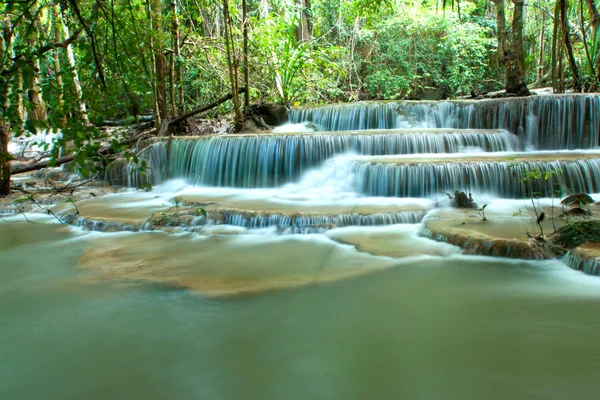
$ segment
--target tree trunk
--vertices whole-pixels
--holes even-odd
[[[598,90],[598,77],[596,73],[596,69],[589,50],[585,29],[585,22],[584,13],[583,0],[579,0],[580,12],[580,20],[582,35],[583,36],[582,40],[587,61],[590,69],[591,75],[594,79],[594,83],[588,88],[594,91]]]
[[[229,10],[229,0],[223,0],[223,7],[224,27],[226,50],[229,74],[233,98],[232,101],[234,106],[235,120],[235,130],[238,131],[242,129],[243,121],[240,104],[238,86],[238,73],[233,34],[231,27],[231,20]]]
[[[0,197],[6,196],[10,194],[10,178],[11,174],[10,167],[10,156],[8,152],[9,132],[9,125],[2,119],[0,119]],[[6,110],[9,104],[8,96],[9,90],[9,84],[4,84],[0,86],[0,100],[1,102],[0,107]],[[0,36],[0,61],[4,61],[5,55],[5,48],[10,39],[5,39],[5,35],[10,33],[5,29]]]
[[[66,116],[64,108],[63,81],[60,62],[59,48],[55,48],[53,51],[54,71],[56,81],[57,91],[58,112],[64,114],[59,123],[60,128],[65,128],[66,124]],[[62,30],[61,23],[59,19],[60,12],[58,4],[55,4],[52,9],[54,37],[55,42],[57,43],[61,42],[61,36]]]
[[[171,29],[172,43],[173,51],[170,56],[169,74],[170,88],[171,117],[175,117],[178,113],[176,94],[176,87],[178,86],[176,82],[177,77],[176,70],[176,64],[178,61],[179,55],[179,49],[177,13],[177,4],[176,0],[173,0],[171,4],[171,16],[172,20]]]
[[[43,122],[47,120],[47,115],[46,106],[42,96],[42,92],[40,75],[41,71],[41,66],[39,57],[35,57],[33,60],[33,70],[31,80],[29,83],[29,88],[27,93],[30,106],[29,111],[27,116],[28,120],[36,122]],[[32,22],[36,28],[31,34],[29,41],[29,45],[33,48],[37,47],[38,43],[37,33],[42,31],[38,20],[37,19]]]
[[[512,0],[514,4],[514,13],[513,17],[511,41],[503,60],[504,65],[506,69],[506,82],[505,86],[506,92],[522,96],[531,95],[525,82],[523,44],[523,18],[524,0]]]
[[[47,115],[46,106],[42,96],[40,77],[41,68],[39,59],[36,58],[33,62],[34,66],[33,76],[28,93],[28,97],[30,105],[30,111],[28,114],[28,119],[37,122],[42,122],[47,120]]]
[[[551,73],[552,85],[554,93],[560,92],[557,82],[557,63],[559,62],[558,57],[558,40],[559,24],[559,2],[557,1],[555,5],[552,40],[551,59]]]
[[[567,57],[569,61],[569,65],[573,76],[573,85],[575,92],[581,92],[582,88],[578,70],[576,62],[570,40],[569,35],[569,29],[567,25],[567,18],[568,20],[566,0],[559,0],[560,4],[560,14],[562,26],[563,39],[565,46],[567,50]]]
[[[539,56],[537,68],[537,82],[541,82],[542,78],[544,75],[544,48],[545,42],[544,44],[545,34],[545,22],[546,14],[542,12],[542,17],[540,33],[539,46]]]
[[[76,61],[72,46],[71,44],[68,44],[66,48],[66,52],[68,64],[71,71],[72,81],[75,92],[77,99],[77,106],[80,116],[85,123],[89,124],[87,112],[85,104],[83,100],[83,91],[80,82],[76,65]],[[68,28],[63,20],[61,14],[60,18],[60,22],[63,31],[64,37],[69,37],[69,33]]]
[[[243,40],[244,74],[244,85],[246,89],[244,95],[244,105],[246,109],[249,107],[250,103],[249,71],[248,66],[248,56],[249,58],[248,49],[248,37],[249,23],[247,9],[247,0],[242,0],[243,12],[243,28],[242,26],[243,34]]]
[[[160,126],[161,120],[169,120],[169,114],[167,102],[165,67],[165,54],[163,42],[163,30],[162,11],[161,0],[150,0],[150,7],[153,32],[156,32],[156,37],[153,41],[152,51],[153,50],[155,65],[155,76],[156,88],[155,97],[159,118],[157,118],[157,127]]]
[[[496,8],[497,35],[498,45],[498,56],[499,64],[503,64],[503,60],[505,56],[505,54],[508,50],[507,43],[506,20],[505,19],[505,5],[504,0],[494,0]]]
[[[310,0],[297,0],[300,8],[300,23],[298,27],[297,25],[296,32],[297,40],[300,42],[307,42],[311,39],[312,35],[312,24],[310,16],[311,9]]]
[[[594,29],[594,33],[597,33],[596,32],[600,26],[600,14],[596,6],[595,1],[597,0],[586,0],[587,7],[591,18],[592,26]]]
[[[25,110],[23,100],[23,95],[22,95],[24,87],[22,70],[21,72],[20,68],[16,73],[15,77],[15,81],[11,88],[12,92],[13,106],[16,112],[16,116],[18,120],[15,128],[21,129],[25,120]]]
[[[599,40],[598,36],[600,28],[600,14],[594,0],[586,0],[588,11],[590,15],[592,27],[593,28],[592,33],[592,40],[595,41]],[[600,57],[596,56],[596,62],[595,69],[598,74],[600,74]]]
[[[8,124],[1,120],[0,121],[0,197],[6,196],[10,194],[10,181],[11,177],[10,164],[10,155],[8,151],[9,133]]]
[[[173,20],[172,31],[175,63],[174,67],[175,71],[175,104],[174,108],[176,111],[172,117],[180,114],[185,111],[184,102],[183,72],[181,57],[181,48],[179,28],[179,18],[176,0],[173,0]]]

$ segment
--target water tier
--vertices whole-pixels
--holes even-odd
[[[481,193],[488,193],[508,198],[520,198],[532,195],[546,197],[554,196],[557,190],[561,190],[565,193],[574,193],[578,192],[593,193],[600,191],[600,152],[555,152],[551,153],[531,152],[526,153],[454,155],[410,157],[359,157],[352,165],[358,191],[370,196],[423,197],[446,192],[452,194],[456,190],[465,190]],[[527,177],[534,177],[528,181],[523,180]]]
[[[249,212],[231,211],[222,211],[225,224],[244,227],[252,229],[276,226],[286,233],[321,233],[332,228],[350,226],[371,226],[376,225],[409,224],[419,223],[422,219],[425,213],[424,211],[404,211],[368,214],[360,214],[356,213],[333,215],[303,215],[269,214]]]
[[[268,134],[254,135],[233,135],[178,139],[174,140],[171,145],[169,165],[169,178],[185,178],[200,185],[228,187],[275,187],[295,180],[304,172],[321,164],[326,160],[336,155],[348,152],[369,155],[414,154],[419,153],[455,153],[468,148],[475,148],[487,151],[509,151],[514,149],[515,140],[513,135],[505,131],[495,130],[491,131],[442,129],[444,130],[405,130],[329,133],[325,134],[279,135]],[[156,154],[149,157],[148,165],[154,165],[155,160],[161,162],[161,150],[151,150]],[[162,165],[155,165],[154,170],[163,170]]]
[[[505,129],[518,135],[524,147],[533,147],[537,149],[579,149],[599,146],[600,124],[600,96],[596,94],[585,95],[537,96],[522,98],[482,100],[477,101],[459,100],[435,102],[420,101],[384,102],[368,102],[312,107],[293,108],[289,113],[289,120],[293,123],[309,122],[322,131],[380,129],[419,128],[495,129]]]

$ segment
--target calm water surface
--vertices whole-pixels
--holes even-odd
[[[78,238],[84,235],[52,224],[0,224],[0,399],[457,399],[596,399],[600,397],[600,279],[577,273],[557,262],[519,262],[460,256],[400,259],[394,267],[333,283],[218,299],[147,283],[81,279],[88,273],[77,268],[77,261],[91,242]],[[246,267],[262,264],[260,256],[253,256]],[[295,262],[281,253],[281,265]]]

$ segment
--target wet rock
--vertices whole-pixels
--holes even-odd
[[[251,105],[246,112],[246,118],[252,117],[259,118],[267,125],[273,126],[277,126],[282,124],[287,121],[287,114],[288,110],[285,106],[281,105],[265,103],[261,103],[259,104]]]
[[[60,168],[44,168],[34,172],[31,177],[36,179],[45,180],[47,179],[57,181],[64,181],[68,179],[72,174]]]
[[[447,194],[452,201],[452,206],[456,208],[476,208],[477,206],[472,197],[471,193],[467,194],[464,192],[460,192],[457,190],[453,195]]]
[[[158,230],[165,227],[187,227],[204,225],[209,221],[209,217],[203,209],[198,208],[194,209],[182,209],[154,212],[148,222],[152,230]]]
[[[535,260],[550,259],[555,258],[557,254],[555,246],[549,241],[533,239],[533,238],[526,240],[495,238],[474,234],[468,234],[457,232],[444,232],[444,233],[433,231],[425,227],[420,230],[420,235],[442,242],[448,243],[462,248],[465,254]]]

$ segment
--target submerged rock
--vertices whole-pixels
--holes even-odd
[[[183,288],[202,295],[211,296],[229,296],[261,292],[271,290],[292,288],[335,281],[378,271],[392,266],[398,262],[386,257],[378,257],[356,251],[353,247],[335,243],[323,237],[310,237],[262,235],[214,235],[198,237],[194,235],[170,235],[162,233],[142,233],[94,236],[90,240],[90,245],[78,261],[78,266],[89,273],[90,279],[108,279],[132,282],[156,283],[172,287]]]

